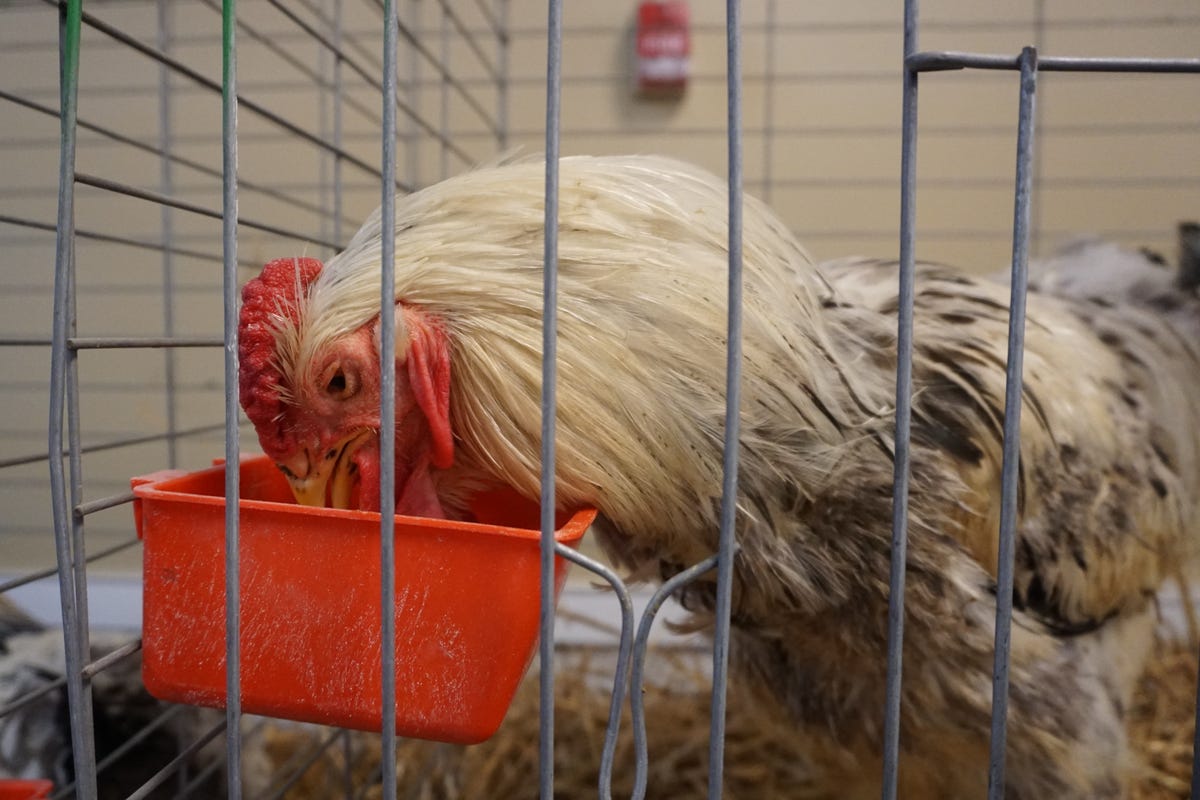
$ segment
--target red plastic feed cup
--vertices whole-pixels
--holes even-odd
[[[242,707],[245,712],[373,731],[381,728],[380,518],[377,513],[305,507],[294,504],[284,478],[266,457],[241,462],[240,553]],[[479,495],[472,508],[478,522],[469,523],[396,516],[395,531],[397,734],[460,743],[482,742],[496,731],[532,658],[538,637],[539,581],[538,506],[505,489]],[[133,479],[137,528],[144,542],[143,677],[150,694],[165,700],[217,707],[225,704],[224,526],[224,466],[192,473],[165,472]],[[593,508],[559,516],[557,540],[575,547],[597,514]],[[568,563],[558,558],[556,591],[561,591]]]

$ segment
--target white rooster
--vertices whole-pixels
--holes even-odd
[[[745,199],[742,430],[733,605],[735,667],[767,706],[786,709],[829,798],[879,796],[891,524],[896,311],[896,264],[852,259],[817,267],[769,208]],[[1193,557],[1200,445],[1200,363],[1194,343],[1153,307],[1031,295],[1028,304],[1008,751],[1009,798],[1120,798],[1132,773],[1122,721],[1155,627],[1154,593],[1177,565]],[[557,497],[562,506],[593,504],[603,513],[602,544],[633,575],[668,577],[716,549],[722,446],[727,259],[726,190],[723,182],[687,164],[655,157],[580,157],[561,160]],[[539,488],[543,163],[531,160],[472,171],[396,201],[397,513],[460,517],[463,497],[480,485],[500,482],[536,498]],[[917,273],[910,535],[902,719],[901,795],[920,799],[980,797],[986,785],[1008,295],[1004,286],[938,266],[920,265]],[[278,462],[302,503],[378,508],[380,219],[375,215],[327,266],[305,258],[276,260],[245,288],[241,323],[242,401],[266,453]],[[710,574],[685,592],[697,627],[710,626],[715,581]],[[1196,301],[1182,289],[1177,304],[1191,315]]]

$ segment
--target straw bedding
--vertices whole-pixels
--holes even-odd
[[[402,741],[398,751],[398,797],[408,800],[453,800],[457,798],[519,800],[537,798],[538,686],[535,672],[524,680],[500,732],[483,745],[465,747],[418,741]],[[1180,642],[1161,642],[1134,700],[1129,731],[1143,768],[1130,800],[1175,800],[1189,796],[1197,661],[1195,648]],[[647,798],[706,798],[710,682],[703,668],[703,655],[661,649],[650,656],[663,672],[645,690],[650,761]],[[585,654],[562,660],[556,680],[555,797],[564,799],[597,797],[598,768],[608,712],[608,690],[600,676],[611,674],[611,659]],[[741,688],[730,684],[725,763],[725,798],[802,798],[809,794],[808,773],[787,746],[789,733],[784,721],[742,713]],[[346,777],[344,749],[339,742],[326,750],[284,796],[291,799],[342,797]],[[277,768],[300,761],[327,734],[307,728],[271,724],[264,731],[266,751]],[[358,797],[379,798],[379,736],[352,734],[351,778]],[[615,797],[629,797],[633,783],[633,753],[629,714],[625,712],[616,756],[613,787]]]

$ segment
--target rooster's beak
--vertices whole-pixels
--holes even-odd
[[[320,469],[303,478],[297,478],[293,476],[288,476],[288,480],[296,500],[300,505],[321,507],[325,505],[326,488],[332,468]]]
[[[356,468],[352,461],[353,454],[366,439],[369,432],[364,431],[348,436],[326,452],[315,457],[307,450],[300,452],[288,462],[281,462],[279,466],[286,476],[295,498],[300,505],[320,507],[326,506],[326,490],[329,489],[329,507],[347,510],[350,506],[351,493],[354,485]]]

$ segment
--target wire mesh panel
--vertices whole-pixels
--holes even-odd
[[[646,691],[654,621],[669,601],[714,572],[706,792],[720,798],[724,788],[730,642],[740,624],[734,582],[738,543],[742,354],[743,188],[787,206],[787,221],[824,248],[864,239],[887,251],[894,229],[803,220],[815,205],[795,194],[822,191],[832,207],[895,191],[893,175],[833,178],[784,157],[798,143],[901,139],[900,179],[894,452],[885,702],[879,708],[882,795],[895,798],[904,757],[901,691],[913,387],[914,293],[918,237],[954,254],[986,243],[1012,248],[1000,494],[989,797],[1004,798],[1010,643],[1018,505],[1023,345],[1028,258],[1067,226],[1040,209],[1056,191],[1110,186],[1196,194],[1200,176],[1188,170],[1133,179],[1058,177],[1033,138],[1097,127],[1046,120],[1047,104],[1034,102],[1046,72],[1195,73],[1197,59],[1047,57],[1031,46],[1014,56],[918,49],[917,3],[905,3],[901,124],[797,119],[788,95],[820,80],[845,107],[846,87],[880,82],[896,96],[895,67],[874,69],[868,54],[796,68],[794,41],[894,32],[894,22],[808,20],[772,0],[748,8],[729,0],[722,20],[703,10],[694,32],[714,43],[722,68],[694,75],[693,93],[724,84],[724,97],[706,102],[704,121],[673,122],[663,105],[642,121],[593,122],[578,112],[601,84],[620,84],[628,68],[610,74],[574,67],[578,42],[597,35],[596,11],[538,2],[536,23],[522,3],[496,2],[304,0],[298,3],[88,3],[73,0],[37,9],[57,23],[58,97],[1,88],[0,100],[58,125],[57,192],[41,199],[58,217],[4,213],[0,223],[55,238],[51,335],[0,340],[4,348],[49,352],[49,439],[46,454],[6,456],[0,469],[48,465],[55,567],[2,578],[0,594],[56,575],[63,630],[61,677],[0,703],[0,721],[65,690],[72,765],[53,796],[100,797],[139,745],[171,736],[170,751],[118,787],[123,796],[289,797],[318,763],[341,758],[323,796],[401,795],[396,719],[396,557],[396,346],[397,198],[503,153],[514,140],[545,148],[540,425],[540,567],[538,773],[526,776],[542,797],[554,797],[556,764],[556,563],[561,557],[609,585],[618,600],[611,673],[604,674],[605,727],[599,732],[597,795],[611,798],[617,774],[632,772],[632,797],[646,797],[653,753],[647,735]],[[146,699],[152,711],[114,747],[100,747],[105,681],[140,659],[140,639],[93,637],[92,564],[134,552],[127,476],[159,468],[194,467],[223,452],[226,465],[242,461],[244,422],[238,402],[238,289],[278,251],[328,258],[346,246],[348,230],[381,205],[380,366],[380,655],[382,731],[368,741],[341,730],[320,730],[264,775],[258,762],[273,721],[242,714],[243,546],[238,504],[224,510],[224,711],[211,713]],[[576,149],[639,150],[656,128],[670,125],[679,150],[726,166],[728,269],[722,475],[715,551],[696,563],[678,564],[635,615],[635,591],[593,551],[581,553],[556,541],[559,157]],[[921,127],[925,137],[992,139],[1017,148],[1016,182],[977,174],[917,180],[917,86],[921,73],[953,71],[944,81],[991,87],[991,72],[1018,72],[1014,125],[943,119]],[[1012,205],[1011,232],[957,223],[924,236],[915,221],[918,185],[940,192],[993,192]],[[948,17],[928,25],[939,44],[970,33],[1007,39],[1030,32],[1008,19],[969,23]],[[1057,20],[1038,2],[1030,15],[1035,40],[1089,31],[1090,20]],[[1196,120],[1158,121],[1154,127],[1111,122],[1109,133],[1194,137]],[[123,63],[141,82],[135,89],[106,81],[100,66]],[[546,104],[513,125],[514,94],[536,94]],[[98,426],[94,408],[127,405],[124,428]],[[1101,226],[1127,239],[1163,235],[1110,220]],[[121,307],[133,295],[162,305],[147,316]],[[224,497],[243,495],[239,469],[226,469]],[[763,61],[743,76],[743,37]],[[1155,32],[1178,18],[1146,16],[1140,23]],[[617,759],[622,738],[631,739],[630,764]],[[111,280],[113,302],[92,307]],[[95,380],[106,372],[133,376],[126,382]],[[124,455],[112,463],[87,458],[115,451]],[[620,727],[628,693],[631,730]]]
[[[899,339],[900,365],[897,378],[897,470],[889,631],[888,707],[884,768],[884,797],[896,797],[899,760],[904,572],[908,478],[907,456],[912,392],[913,281],[915,233],[915,172],[917,121],[917,79],[919,72],[976,68],[1018,70],[1020,75],[1020,98],[1017,127],[1017,155],[1009,325],[1003,429],[1003,460],[996,600],[995,640],[988,787],[988,798],[1007,797],[1005,775],[1014,584],[1014,559],[1018,509],[1021,407],[1023,403],[1022,368],[1034,160],[1033,156],[1034,102],[1039,71],[1196,73],[1200,68],[1197,59],[1081,58],[1039,58],[1035,48],[1026,47],[1018,57],[949,52],[917,52],[917,1],[909,0],[905,8],[904,160],[902,190]]]
[[[67,459],[17,455],[6,466],[50,464],[66,642],[63,676],[4,701],[4,716],[11,721],[24,711],[45,712],[42,708],[64,690],[70,694],[69,758],[55,768],[55,796],[201,796],[222,795],[283,796],[320,757],[340,746],[346,796],[363,788],[350,782],[353,746],[349,735],[329,733],[274,775],[239,769],[248,752],[262,757],[264,722],[241,723],[237,699],[237,636],[229,637],[229,720],[154,701],[145,695],[136,672],[141,642],[107,633],[89,637],[87,564],[135,549],[136,537],[107,543],[103,524],[85,540],[85,522],[129,515],[128,477],[142,469],[100,464],[84,479],[86,454],[129,453],[131,461],[168,467],[203,464],[227,445],[226,460],[238,461],[238,417],[235,361],[218,368],[223,337],[236,335],[237,287],[274,241],[326,254],[340,248],[347,220],[355,224],[377,200],[381,172],[362,140],[343,142],[344,133],[379,124],[381,6],[332,2],[256,7],[237,16],[213,2],[183,8],[163,3],[144,17],[145,4],[46,5],[27,12],[55,25],[63,56],[62,101],[41,102],[5,92],[6,102],[62,121],[61,226],[6,216],[6,224],[58,234],[54,340],[14,339],[5,347],[53,348],[50,438]],[[464,110],[499,135],[497,108],[503,108],[504,3],[480,3],[461,9],[442,3],[432,17],[447,30],[445,54],[428,47],[408,24],[405,53],[437,70],[440,86],[424,95],[441,106],[442,122],[415,106],[421,89],[411,81],[401,114],[416,133],[401,143],[416,165],[418,152],[442,151],[443,170],[467,166],[493,154],[497,142],[457,144],[446,135],[447,117]],[[160,258],[162,317],[123,314],[112,304],[87,315],[88,327],[116,334],[79,338],[76,333],[76,253],[84,265],[85,300],[129,295],[146,282],[145,262],[137,254]],[[125,395],[131,431],[97,431],[95,410],[107,388],[93,377],[81,392],[78,361],[94,360],[88,375],[147,376],[142,384],[107,381]],[[465,87],[445,62],[451,45],[467,41],[478,58],[497,65],[487,87]],[[121,720],[123,735],[105,730],[114,690],[151,706],[138,730],[123,727],[143,713]],[[237,516],[230,516],[228,628],[237,628]],[[140,114],[142,97],[158,104],[155,122],[122,119],[103,104],[113,95]],[[242,60],[264,77],[237,98],[235,36],[242,36]],[[4,590],[19,590],[56,572],[50,567],[5,579]],[[104,62],[114,60],[131,75],[129,85],[104,86]],[[223,425],[211,419],[218,393],[234,404]],[[224,81],[208,59],[224,41],[227,60]],[[13,611],[5,633],[41,626]],[[85,132],[84,169],[75,169],[75,131]],[[299,143],[303,156],[271,157],[281,143]],[[221,324],[210,301],[220,296],[234,323]],[[164,734],[179,744],[159,763],[147,756],[161,752]],[[100,220],[96,230],[75,227],[76,214]],[[222,116],[226,124],[224,157],[213,158],[220,133]],[[151,348],[164,351],[160,372],[145,356]],[[221,235],[203,220],[224,221],[224,247],[214,247]],[[155,205],[160,209],[160,229],[144,227]],[[243,143],[240,180],[234,180],[238,141]],[[320,103],[296,104],[287,94],[317,98]],[[216,756],[217,740],[223,736],[228,759]],[[367,180],[350,186],[343,171]],[[146,446],[163,447],[163,455],[147,455]],[[225,113],[209,102],[224,95]],[[151,412],[153,391],[164,404]],[[95,262],[117,265],[105,274]],[[62,754],[46,749],[48,763]],[[97,242],[118,252],[92,249]],[[211,267],[224,262],[225,276]],[[236,496],[236,471],[229,471]]]

